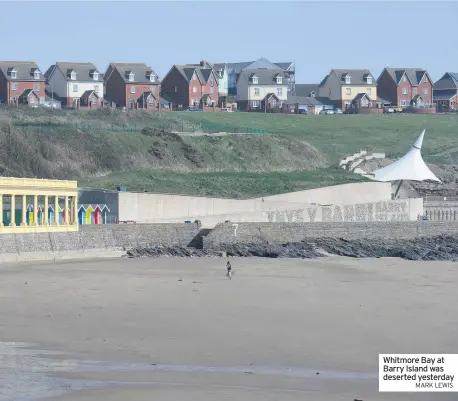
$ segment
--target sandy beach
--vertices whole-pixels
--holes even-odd
[[[456,394],[378,393],[378,353],[456,353],[458,349],[458,291],[458,267],[452,262],[413,262],[397,259],[357,259],[330,257],[317,260],[240,258],[232,261],[236,274],[231,282],[225,276],[225,259],[203,258],[122,259],[30,265],[1,265],[0,273],[0,357],[0,379],[7,384],[0,388],[0,400],[128,400],[221,400],[334,400],[338,401],[369,400],[456,400]],[[11,342],[35,344],[18,348]]]

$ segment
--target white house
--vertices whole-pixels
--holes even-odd
[[[255,69],[251,70],[245,69],[240,72],[237,81],[237,104],[239,110],[262,110],[271,107],[280,107],[287,100],[288,92],[288,82],[283,70],[279,69],[275,70],[267,69]]]
[[[103,101],[104,87],[103,74],[99,72],[95,65],[91,63],[58,62],[49,68],[45,74],[47,81],[47,91],[52,92],[59,97],[64,107],[73,107],[77,108],[84,107],[92,108],[101,106]]]
[[[219,105],[220,104],[224,106],[226,102],[228,94],[228,70],[226,64],[215,64],[214,63],[213,68],[215,71],[218,78],[219,101]]]

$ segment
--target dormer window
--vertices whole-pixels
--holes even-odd
[[[314,97],[312,98],[316,97],[316,94],[313,90],[310,94],[310,97]]]
[[[259,80],[259,78],[257,76],[253,75],[252,78],[252,83],[254,84],[258,84]]]
[[[282,77],[278,76],[277,75],[276,80],[277,84],[282,84]]]
[[[99,77],[99,73],[98,72],[94,72],[93,75],[93,80],[98,81]]]
[[[346,76],[345,79],[345,84],[351,84],[351,78],[350,76]]]
[[[40,79],[40,75],[41,75],[39,71],[35,71],[34,74],[34,79]]]
[[[150,82],[155,82],[156,80],[156,78],[155,74],[151,73],[150,72],[149,78]]]
[[[128,75],[128,80],[132,82],[134,81],[134,78],[135,76],[133,72],[130,72]]]
[[[76,80],[77,76],[77,73],[76,72],[72,70],[70,73],[70,79],[72,80]]]
[[[13,67],[10,71],[10,75],[11,79],[17,79],[17,70],[14,68]]]
[[[371,84],[373,83],[373,79],[372,76],[367,76],[366,79],[367,84]]]

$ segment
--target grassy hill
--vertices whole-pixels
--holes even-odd
[[[39,110],[0,108],[0,174],[14,176],[79,179],[80,185],[110,188],[123,184],[132,190],[234,197],[258,196],[362,180],[361,177],[336,168],[338,160],[361,149],[385,150],[389,157],[395,158],[406,152],[423,128],[427,129],[423,152],[425,159],[431,163],[458,165],[458,116],[452,115],[311,116],[252,113],[203,113],[181,112],[145,113],[141,111],[121,112],[107,109],[88,112]],[[165,134],[164,129],[168,131],[187,132],[205,132],[258,133],[249,135],[187,135]]]

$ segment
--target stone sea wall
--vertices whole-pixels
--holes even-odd
[[[385,222],[339,222],[300,223],[220,223],[204,239],[203,244],[205,249],[217,249],[223,245],[240,244],[279,244],[300,242],[306,238],[330,238],[363,239],[375,238],[390,239],[411,239],[422,236],[453,235],[458,234],[458,221],[389,221]]]
[[[136,224],[134,225],[87,225],[80,226],[79,232],[75,232],[11,234],[4,234],[0,236],[0,261],[41,260],[47,260],[59,258],[63,255],[74,258],[92,256],[98,256],[99,253],[116,252],[135,247],[177,246],[182,247],[188,246],[199,233],[201,227],[196,224]]]

